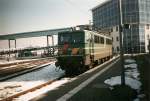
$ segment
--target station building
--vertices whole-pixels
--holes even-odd
[[[122,6],[123,24],[125,25],[129,25],[128,29],[124,27],[122,30],[123,30],[123,44],[124,52],[127,53],[143,53],[148,52],[148,46],[150,38],[150,0],[121,0],[122,2]],[[95,28],[102,29],[109,29],[112,36],[113,42],[113,52],[115,53],[119,53],[120,49],[119,44],[119,16],[120,18],[119,11],[119,0],[108,0],[103,3],[97,6],[92,9],[93,21],[93,25]]]

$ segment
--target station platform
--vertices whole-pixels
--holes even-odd
[[[52,91],[48,92],[45,94],[39,96],[31,100],[32,101],[114,101],[112,100],[114,96],[113,95],[111,92],[110,86],[104,83],[105,80],[110,78],[111,77],[120,75],[121,68],[120,67],[120,62],[119,58],[116,58],[92,69],[83,74],[80,75],[72,79],[70,79],[70,82],[63,85]]]

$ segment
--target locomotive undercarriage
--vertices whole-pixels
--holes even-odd
[[[84,58],[83,56],[66,56],[68,57],[64,56],[66,57],[59,57],[57,58],[58,62],[57,60],[56,64],[58,67],[59,65],[62,70],[65,70],[65,74],[69,75],[73,75],[80,74],[88,69],[88,66],[85,65]]]

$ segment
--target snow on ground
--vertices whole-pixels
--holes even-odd
[[[138,80],[128,77],[126,77],[125,80],[126,80],[126,84],[130,86],[132,88],[136,90],[138,90],[140,88],[141,84]],[[111,78],[104,81],[105,83],[111,85],[111,86],[120,85],[121,83],[121,76],[117,76],[115,77],[111,77]]]
[[[30,93],[23,95],[18,98],[17,98],[12,101],[28,101],[38,96],[38,97],[41,96],[49,91],[56,89],[62,85],[68,82],[69,82],[69,78],[65,78],[61,80],[55,82],[50,85],[48,85],[40,89]]]
[[[59,70],[55,67],[54,63],[50,65],[43,68],[30,73],[25,74],[15,78],[0,83],[0,99],[4,98],[17,93],[31,88],[44,83],[50,80],[56,79],[57,78],[63,75],[64,75],[64,71],[61,70],[57,71]]]
[[[125,63],[135,63],[136,61],[132,59],[125,59]]]
[[[141,99],[138,98],[134,99],[134,101],[141,101],[139,100]]]
[[[126,74],[125,80],[126,84],[132,88],[138,91],[137,92],[141,91],[140,90],[141,85],[142,85],[140,81],[138,80],[140,80],[139,76],[140,74],[137,67],[139,66],[137,65],[135,60],[131,59],[126,59],[125,62],[125,66],[124,64],[125,70],[125,76]],[[111,77],[111,78],[104,81],[104,83],[105,83],[112,86],[119,85],[121,84],[121,76],[117,76],[115,77]],[[135,101],[139,101],[138,97],[137,99],[133,100]]]

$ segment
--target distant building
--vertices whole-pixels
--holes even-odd
[[[148,40],[150,37],[150,0],[122,0],[122,4],[123,20],[123,24],[129,24],[130,27],[128,28],[123,28],[123,35],[124,49],[125,53],[143,53],[148,52]],[[106,29],[111,29],[111,31],[113,42],[113,49],[114,53],[118,53],[120,49],[119,44],[119,0],[107,0],[107,1],[99,5],[92,9],[93,19],[93,25],[95,28]]]

